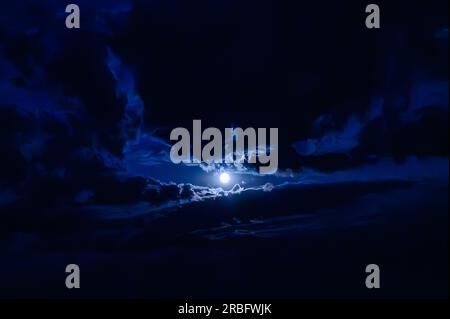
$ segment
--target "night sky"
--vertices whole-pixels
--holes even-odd
[[[243,298],[367,298],[448,297],[449,72],[448,1],[376,1],[381,9],[381,29],[365,28],[365,1],[175,0],[135,1],[76,1],[81,11],[81,29],[66,29],[66,2],[20,0],[0,3],[0,297]],[[279,169],[274,175],[261,175],[253,165],[176,165],[169,160],[171,130],[179,126],[192,130],[192,121],[199,118],[206,127],[279,128]],[[70,291],[64,286],[66,264],[80,265],[83,288]],[[365,266],[374,263],[381,267],[382,289],[367,290]],[[218,179],[223,170],[231,176],[226,186]]]

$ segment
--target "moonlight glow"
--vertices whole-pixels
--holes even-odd
[[[230,175],[227,173],[224,172],[220,174],[219,178],[221,183],[226,184],[230,181]]]

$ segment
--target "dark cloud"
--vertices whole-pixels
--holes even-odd
[[[37,251],[41,267],[58,259],[54,252],[71,252],[84,261],[108,257],[114,266],[148,280],[148,269],[173,277],[184,272],[176,267],[189,260],[189,273],[198,275],[198,260],[227,270],[213,276],[211,284],[230,270],[237,288],[246,269],[251,269],[250,277],[261,264],[268,264],[248,287],[268,273],[295,274],[305,261],[318,259],[317,251],[327,250],[336,256],[333,235],[343,229],[352,231],[340,237],[345,244],[339,251],[354,261],[346,249],[350,242],[354,251],[367,251],[360,238],[382,257],[385,249],[395,256],[402,249],[415,252],[418,244],[417,225],[428,225],[418,232],[434,244],[435,239],[448,245],[448,230],[441,231],[448,215],[448,0],[428,6],[403,5],[383,0],[383,29],[367,31],[361,18],[365,6],[339,2],[320,3],[296,1],[289,5],[275,1],[98,1],[78,0],[82,13],[82,29],[70,31],[64,27],[64,5],[57,1],[15,1],[2,6],[0,21],[0,239],[3,257],[20,252]],[[220,168],[230,170],[231,182],[225,186],[218,181],[218,165],[174,165],[169,158],[169,131],[178,126],[191,127],[193,119],[201,119],[204,127],[279,127],[279,172],[263,177],[250,164]],[[439,250],[423,246],[419,262],[407,279],[421,271],[431,274],[429,259],[448,270],[448,258],[443,260]],[[168,276],[152,279],[170,296],[176,291],[165,286]],[[400,273],[411,266],[408,260],[395,260]],[[389,231],[382,245],[368,237],[384,235]],[[106,257],[101,253],[126,252],[127,256]],[[10,269],[27,264],[11,258]],[[400,239],[395,233],[398,227],[410,236]],[[280,251],[285,255],[281,266],[274,264]],[[207,246],[204,240],[220,242],[217,247]],[[132,271],[122,264],[131,257]],[[387,228],[378,225],[387,220],[394,225]],[[281,281],[274,281],[271,286],[277,292]],[[428,288],[433,281],[424,281],[420,287]],[[199,259],[197,249],[208,250]],[[105,262],[94,260],[97,270]],[[300,246],[307,255],[297,254]],[[331,260],[321,257],[324,265]]]

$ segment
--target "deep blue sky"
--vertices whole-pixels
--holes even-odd
[[[199,296],[368,297],[360,283],[359,270],[376,259],[388,269],[387,288],[377,296],[391,297],[448,295],[448,246],[448,1],[377,1],[381,9],[381,30],[365,28],[365,1],[298,1],[240,0],[198,1],[76,1],[81,10],[81,30],[65,29],[65,1],[18,1],[0,4],[0,220],[0,252],[5,263],[0,270],[0,296],[67,296],[59,285],[58,272],[68,260],[86,267],[88,286],[80,296],[186,297]],[[170,130],[179,126],[191,128],[193,119],[201,119],[204,127],[279,127],[279,169],[276,175],[262,177],[250,166],[228,168],[232,179],[226,188],[217,182],[218,169],[172,164],[168,157]],[[115,271],[123,274],[115,289],[108,289],[108,279]],[[26,263],[37,265],[28,276],[19,277]],[[326,274],[330,262],[341,275]],[[414,287],[407,286],[410,276],[418,280]],[[265,286],[258,280],[261,276],[268,278]],[[21,288],[30,281],[29,291]]]

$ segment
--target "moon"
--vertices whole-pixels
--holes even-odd
[[[226,184],[230,181],[230,175],[228,173],[224,172],[220,174],[219,178],[221,183]]]

